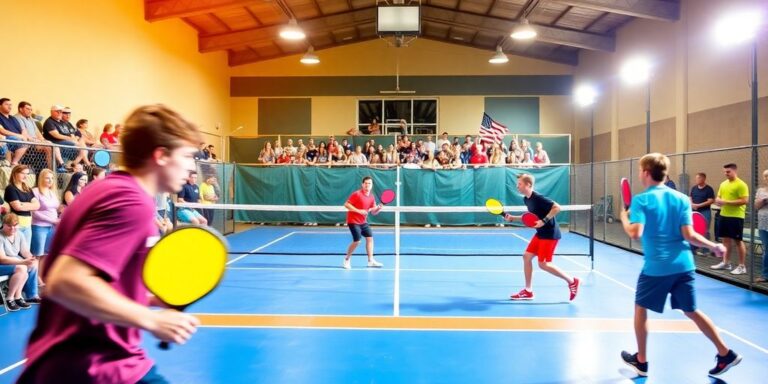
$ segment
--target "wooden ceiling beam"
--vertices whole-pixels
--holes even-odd
[[[228,62],[230,66],[244,65],[261,61],[276,59],[293,55],[303,54],[303,52],[289,52],[282,54],[267,56],[260,56],[254,52],[245,52],[231,53],[228,57]],[[377,35],[372,37],[366,37],[361,39],[345,41],[338,43],[334,43],[327,45],[313,47],[316,52],[325,49],[368,41],[378,39]]]
[[[462,11],[458,11],[448,8],[438,7],[431,5],[423,5],[422,19],[432,22],[460,26],[473,29],[486,30],[493,33],[508,35],[518,23],[507,19]],[[592,50],[611,52],[615,51],[615,37],[577,31],[573,30],[536,24],[531,24],[536,30],[538,34],[535,40],[556,44]],[[466,15],[477,21],[470,24],[462,24],[430,15],[431,12],[437,15],[448,13],[455,19],[457,15]],[[497,26],[493,28],[483,27],[489,24]]]
[[[578,56],[576,53],[558,52],[556,51],[549,54],[539,54],[525,51],[517,48],[503,50],[507,54],[511,54],[517,56],[525,57],[574,66],[578,64]],[[478,46],[478,45],[451,39],[447,39],[430,36],[422,36],[421,38],[445,43],[465,46],[483,50],[483,47]],[[488,51],[488,58],[495,52],[496,47],[485,47]]]
[[[197,0],[193,1],[187,0],[164,0],[149,2],[145,1],[144,6],[145,20],[152,22],[157,21],[175,18],[187,17],[220,11],[235,8],[248,6],[259,2],[254,0]]]
[[[199,44],[199,51],[203,53],[235,48],[261,41],[278,39],[279,31],[284,25],[274,25],[270,26],[254,28],[245,30],[206,36],[200,36],[198,40]],[[304,31],[308,35],[333,29],[339,29],[352,27],[375,22],[376,15],[375,6],[351,11],[338,13],[316,18],[303,20],[299,21],[299,25]],[[343,21],[342,23],[336,23],[339,19]],[[345,21],[351,17],[352,21]]]
[[[671,2],[656,0],[628,1],[626,0],[548,0],[552,2],[582,8],[612,13],[648,19],[664,21],[676,21],[680,19],[680,4],[675,2]]]

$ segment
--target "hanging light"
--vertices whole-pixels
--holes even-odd
[[[314,50],[312,46],[310,46],[307,51],[300,60],[301,63],[306,64],[317,64],[320,62],[319,58],[315,53],[314,55]]]
[[[279,33],[280,37],[287,40],[303,40],[306,36],[304,32],[298,25],[296,19],[291,18],[288,25],[282,28]]]
[[[500,64],[507,63],[509,60],[502,50],[501,46],[497,46],[496,52],[488,61],[493,64]]]
[[[521,23],[516,26],[510,36],[514,39],[519,40],[524,40],[536,38],[537,34],[536,30],[532,27],[527,19],[523,19]]]

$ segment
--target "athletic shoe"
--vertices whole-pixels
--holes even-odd
[[[734,275],[739,275],[748,273],[747,272],[747,270],[745,266],[743,265],[738,265],[737,267],[733,269],[730,273]]]
[[[437,228],[441,228],[441,224],[436,224],[435,227]]]
[[[21,308],[16,304],[15,300],[8,300],[7,303],[7,307],[8,311],[17,311]]]
[[[344,259],[343,264],[343,268],[347,270],[350,270],[351,268],[351,260],[349,259]]]
[[[426,228],[430,228],[431,226],[431,224],[425,224],[424,227]]]
[[[709,375],[715,376],[719,376],[727,371],[732,367],[737,365],[742,361],[742,356],[736,354],[733,350],[729,350],[727,354],[723,356],[716,355],[717,364],[714,368],[709,371]]]
[[[573,279],[573,283],[568,285],[570,292],[570,301],[574,300],[577,294],[580,280],[579,279],[574,277]]]
[[[37,297],[27,298],[25,301],[29,304],[39,304],[41,303],[41,299],[39,296],[35,296]]]
[[[631,354],[625,351],[621,351],[621,357],[625,364],[626,364],[633,368],[639,376],[643,376],[643,377],[647,376],[648,368],[648,362],[640,363],[637,359],[637,354]]]
[[[374,259],[372,259],[368,261],[368,267],[379,268],[383,267],[383,264]]]
[[[522,289],[519,293],[511,295],[510,298],[512,300],[532,300],[534,297],[534,293],[525,289]]]
[[[732,269],[732,265],[730,264],[726,264],[725,262],[721,262],[719,263],[710,267],[710,268],[716,270],[730,270]]]
[[[23,309],[28,309],[32,306],[23,299],[16,299],[15,302],[17,306]]]

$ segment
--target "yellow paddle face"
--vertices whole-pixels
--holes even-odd
[[[490,198],[486,201],[485,205],[488,212],[492,214],[499,215],[503,213],[503,206],[500,201],[497,200],[492,198]]]
[[[143,270],[143,279],[148,289],[166,304],[177,307],[182,307],[190,304],[202,298],[216,287],[223,276],[227,261],[228,248],[225,242],[219,234],[207,228],[195,227],[183,227],[172,232],[163,237],[148,253]]]

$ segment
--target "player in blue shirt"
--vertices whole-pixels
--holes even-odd
[[[694,286],[695,266],[689,244],[708,248],[721,257],[725,251],[723,244],[713,243],[695,232],[692,227],[691,206],[688,196],[662,185],[670,165],[668,157],[658,153],[651,153],[642,157],[639,162],[639,179],[647,190],[633,197],[629,212],[623,209],[620,216],[624,230],[633,240],[642,239],[645,263],[637,283],[634,320],[638,351],[635,355],[622,350],[621,356],[625,363],[633,367],[640,376],[646,376],[648,369],[646,350],[647,340],[647,310],[662,313],[666,302],[667,294],[671,295],[671,308],[682,310],[717,348],[717,365],[709,371],[709,375],[718,376],[739,363],[743,358],[726,346],[713,322],[702,312],[697,310]]]

